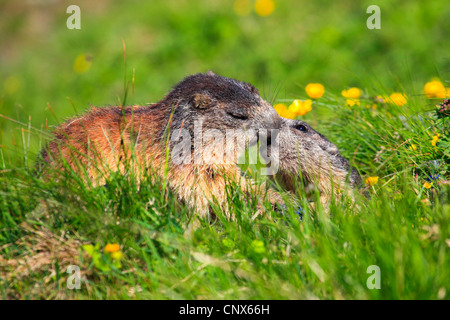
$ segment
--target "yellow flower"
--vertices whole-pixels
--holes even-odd
[[[288,110],[292,112],[295,116],[302,116],[311,111],[312,109],[312,100],[309,99],[304,101],[298,100],[294,100],[293,103],[289,106]]]
[[[432,181],[431,183],[425,182],[423,186],[427,189],[430,189],[432,186]]]
[[[121,249],[120,248],[119,244],[107,244],[104,249],[105,254],[106,253],[110,253],[117,252]]]
[[[433,135],[431,142],[432,146],[436,146],[436,143],[440,140],[439,135],[435,135],[434,137]]]
[[[257,0],[255,3],[255,12],[259,15],[265,17],[265,16],[269,16],[273,12],[275,8],[275,4],[273,0]]]
[[[277,104],[273,106],[274,108],[281,117],[283,113],[284,114],[287,110],[287,108],[285,104],[281,103]]]
[[[282,117],[289,119],[293,119],[295,118],[295,114],[293,112],[288,109],[287,109],[285,113],[284,113]]]
[[[75,60],[73,68],[76,73],[81,74],[87,72],[90,68],[92,64],[92,57],[84,54],[80,54]]]
[[[416,151],[417,150],[417,146],[415,144],[411,144],[409,148],[411,150]]]
[[[295,114],[287,108],[285,104],[282,103],[274,105],[274,108],[280,116],[285,118],[292,119],[295,117]]]
[[[373,176],[375,177],[369,177],[365,180],[365,184],[370,185],[368,186],[372,186],[378,183],[379,177],[377,176]]]
[[[240,15],[241,16],[246,16],[251,13],[252,7],[252,1],[250,0],[236,0],[234,3],[233,8],[236,14]]]
[[[116,251],[111,253],[111,258],[116,260],[120,260],[123,256],[123,253],[120,251]]]
[[[360,103],[359,99],[347,99],[346,102],[347,105],[351,106],[358,105],[359,107]]]
[[[322,84],[318,83],[311,83],[306,86],[305,90],[309,97],[314,98],[312,99],[317,99],[322,97],[325,91],[324,87]]]
[[[428,98],[445,98],[446,94],[446,90],[444,86],[440,80],[435,79],[431,81],[426,83],[424,87],[424,91],[426,94]]]
[[[401,93],[395,92],[390,95],[390,102],[399,106],[405,105],[407,103],[407,99],[405,95]]]
[[[347,98],[356,99],[360,98],[362,92],[359,88],[353,87],[347,90],[343,90],[341,93],[343,97]]]

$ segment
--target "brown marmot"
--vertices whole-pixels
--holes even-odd
[[[149,168],[160,177],[167,180],[169,187],[185,202],[195,208],[200,216],[207,216],[209,212],[209,202],[215,198],[226,209],[225,180],[238,181],[243,191],[250,189],[265,194],[272,203],[283,202],[277,191],[254,185],[254,181],[242,175],[236,163],[239,154],[249,146],[256,144],[261,137],[271,140],[271,129],[279,129],[282,123],[282,119],[268,102],[262,99],[258,91],[253,85],[214,74],[210,71],[204,74],[196,74],[187,77],[176,85],[159,103],[143,106],[114,107],[92,108],[83,115],[69,120],[58,126],[54,132],[54,138],[41,152],[45,176],[69,169],[77,173],[94,186],[101,186],[112,172],[119,171],[124,174],[132,170],[138,177],[142,177]]]
[[[345,193],[352,198],[352,189],[361,185],[362,180],[357,170],[351,167],[346,159],[340,155],[338,148],[323,135],[312,128],[305,121],[287,119],[283,118],[283,124],[277,136],[277,144],[272,143],[268,148],[271,159],[279,160],[276,166],[278,170],[274,176],[276,180],[288,191],[295,193],[300,182],[308,189],[313,186],[318,188],[320,193],[320,200],[323,205],[327,204],[333,191],[335,195]]]

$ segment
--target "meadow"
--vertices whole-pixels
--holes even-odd
[[[449,24],[450,6],[444,1],[377,1],[381,11],[381,30],[369,30],[366,25],[368,1],[203,1],[95,1],[72,1],[81,8],[81,30],[69,30],[66,26],[66,2],[0,1],[0,283],[1,299],[449,299],[450,202],[450,132],[450,59]],[[183,76],[208,70],[254,84],[282,116],[304,120],[330,139],[363,177],[365,185],[356,197],[356,205],[340,198],[333,199],[329,208],[308,206],[304,190],[298,190],[298,199],[303,199],[305,214],[301,222],[292,203],[282,215],[266,203],[265,214],[253,219],[259,198],[255,195],[249,200],[231,183],[227,188],[230,209],[237,219],[229,222],[216,204],[211,204],[217,220],[202,220],[199,227],[188,235],[185,230],[194,212],[178,201],[163,179],[149,179],[138,188],[134,176],[111,175],[107,188],[90,188],[76,175],[68,175],[59,181],[44,181],[34,174],[35,159],[55,125],[94,106],[145,104],[160,100]],[[79,266],[82,281],[79,289],[69,289],[69,265]],[[381,288],[370,287],[371,266],[379,267]]]

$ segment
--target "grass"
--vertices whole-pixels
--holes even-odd
[[[2,272],[1,293],[3,298],[68,298],[121,299],[128,298],[151,299],[440,299],[447,298],[449,261],[447,252],[449,244],[448,163],[448,118],[436,119],[429,113],[411,116],[406,106],[380,105],[376,110],[362,106],[349,108],[328,104],[325,100],[319,106],[337,114],[331,123],[324,123],[323,128],[333,125],[332,134],[352,143],[341,148],[348,158],[352,158],[361,171],[376,174],[380,177],[379,183],[369,189],[372,198],[357,197],[358,208],[336,198],[329,210],[308,208],[304,219],[300,221],[292,208],[283,216],[267,207],[264,216],[252,220],[257,204],[256,194],[247,204],[235,185],[229,184],[229,205],[237,221],[228,221],[217,206],[212,205],[218,219],[212,222],[202,221],[201,226],[188,236],[184,231],[193,212],[176,201],[176,196],[164,188],[165,182],[150,178],[138,190],[133,176],[112,175],[107,188],[88,188],[79,177],[69,175],[60,181],[42,182],[28,167],[3,169],[1,177],[1,218],[0,239],[2,254]],[[80,290],[67,290],[65,268],[72,264],[80,266],[84,281]],[[367,267],[377,264],[381,271],[381,290],[369,290],[365,284],[368,278]],[[119,243],[123,254],[118,268],[102,248],[109,243]],[[441,175],[430,190],[423,187],[428,175]],[[432,131],[443,134],[434,151],[430,143]],[[96,247],[96,261],[82,248],[89,244]],[[375,166],[372,160],[380,145],[385,146]],[[417,150],[409,150],[407,141],[415,141]],[[351,122],[353,126],[336,125]],[[347,152],[358,148],[358,153]]]
[[[366,5],[343,2],[279,4],[272,15],[263,19],[253,13],[246,17],[238,17],[228,6],[211,2],[164,1],[145,5],[141,9],[120,2],[98,7],[84,3],[82,29],[79,33],[56,27],[65,23],[65,7],[55,5],[44,14],[48,25],[36,26],[36,41],[29,40],[30,31],[23,31],[36,8],[27,7],[19,20],[13,15],[1,19],[8,50],[3,50],[0,74],[3,85],[0,103],[0,262],[0,297],[4,299],[320,299],[448,299],[450,263],[448,253],[450,244],[449,163],[449,118],[438,118],[434,107],[441,100],[425,98],[422,93],[423,84],[434,76],[447,79],[449,45],[444,33],[448,8],[443,0],[434,3],[382,1],[382,29],[375,32],[364,30]],[[237,221],[227,220],[220,208],[212,204],[217,219],[211,222],[204,219],[193,233],[185,232],[194,212],[177,201],[164,178],[147,179],[138,190],[134,176],[111,175],[107,188],[90,188],[76,175],[68,174],[58,181],[44,181],[34,174],[33,166],[37,153],[47,141],[51,126],[93,104],[144,103],[158,100],[182,75],[209,70],[255,84],[269,101],[290,103],[293,98],[305,99],[304,85],[309,82],[323,82],[326,89],[325,96],[313,102],[313,110],[302,118],[333,141],[364,177],[379,176],[378,183],[365,189],[371,196],[357,195],[356,206],[335,198],[329,209],[304,207],[306,212],[302,222],[291,205],[285,215],[273,211],[267,203],[263,216],[252,219],[259,199],[253,194],[247,202],[234,184],[228,185],[228,201]],[[355,85],[363,89],[360,106],[347,107],[340,90]],[[373,102],[376,95],[388,95],[394,91],[407,93],[408,103],[403,106]],[[83,281],[80,290],[68,290],[66,269],[70,265],[79,265]],[[73,64],[79,54],[93,55],[92,66],[84,73],[74,73]],[[366,284],[370,275],[367,271],[373,264],[380,268],[381,289],[369,289]],[[119,243],[123,257],[118,261],[103,251],[106,244]],[[122,37],[127,45],[127,61],[124,69]],[[5,1],[2,5],[14,12],[14,1]],[[434,136],[440,137],[434,147],[431,142]]]

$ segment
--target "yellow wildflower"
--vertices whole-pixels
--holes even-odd
[[[288,108],[287,110],[283,115],[282,117],[289,119],[294,119],[296,115],[291,111]]]
[[[119,244],[107,244],[104,249],[105,254],[106,253],[110,253],[117,252],[121,249],[120,248]]]
[[[347,98],[356,99],[360,98],[362,92],[359,88],[353,87],[347,90],[343,90],[341,93],[343,97]]]
[[[84,54],[82,54],[76,57],[73,68],[76,73],[81,74],[86,72],[91,68],[92,62],[92,57]]]
[[[269,16],[273,12],[275,8],[275,4],[273,0],[257,0],[255,3],[255,12],[259,15],[265,17],[265,16]]]
[[[274,105],[274,108],[280,116],[285,118],[292,119],[296,116],[295,115],[292,111],[289,110],[285,104],[281,103],[279,104]]]
[[[411,150],[416,151],[417,150],[417,146],[415,144],[411,144],[409,148]]]
[[[273,106],[274,108],[281,117],[287,110],[287,108],[285,104],[284,103],[281,103],[277,104]]]
[[[347,99],[346,102],[347,105],[351,106],[358,105],[359,107],[360,103],[359,99]]]
[[[433,135],[431,142],[432,146],[436,146],[436,144],[440,139],[439,140],[439,135],[435,135],[434,137]]]
[[[237,14],[240,16],[246,16],[251,13],[252,7],[252,1],[250,0],[236,0],[234,3],[233,8],[236,14]]]
[[[120,251],[116,251],[111,253],[111,258],[116,260],[120,260],[123,256],[123,253]]]
[[[424,91],[428,98],[445,98],[446,94],[446,90],[444,86],[440,80],[435,79],[431,81],[426,83],[424,87]]]
[[[407,103],[407,99],[405,95],[401,93],[395,92],[390,95],[390,102],[399,106],[405,105]]]
[[[314,98],[312,99],[317,99],[322,97],[325,91],[325,89],[323,85],[319,83],[311,83],[306,86],[305,90],[309,97]]]
[[[295,116],[302,116],[312,110],[312,100],[308,99],[304,101],[298,100],[294,100],[293,103],[289,106],[288,110],[292,112]]]
[[[286,109],[287,111],[287,108],[285,104],[284,103],[281,103],[277,104],[273,106],[276,111],[280,116],[282,112],[283,113]]]
[[[427,189],[430,189],[432,186],[432,181],[431,183],[425,182],[423,186]]]
[[[370,185],[368,186],[372,186],[378,183],[379,177],[377,176],[373,176],[375,177],[369,177],[365,180],[365,184]]]

